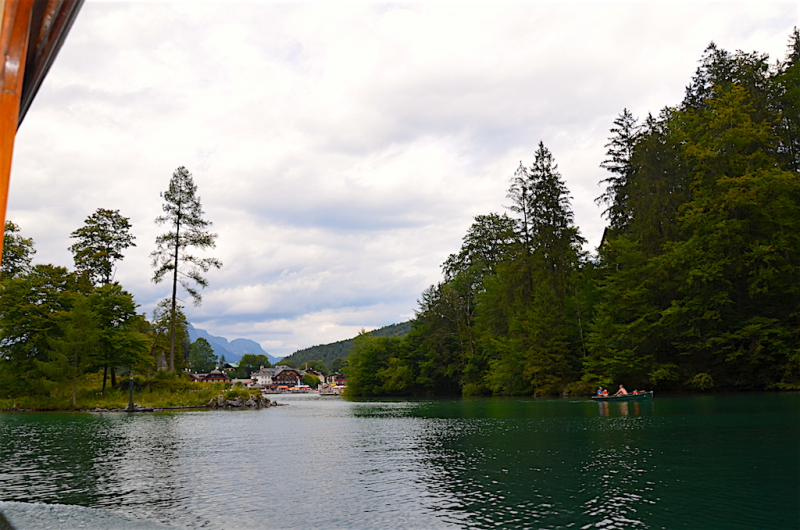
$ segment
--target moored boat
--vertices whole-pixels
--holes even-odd
[[[653,399],[653,392],[651,391],[649,392],[644,392],[636,394],[630,393],[626,395],[616,396],[595,396],[591,398],[594,400],[600,402],[619,402],[642,401],[649,401]]]

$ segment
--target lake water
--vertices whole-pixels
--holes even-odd
[[[800,528],[800,393],[656,398],[652,403],[600,404],[586,400],[500,399],[351,402],[324,396],[277,397],[288,406],[252,411],[195,411],[129,415],[124,413],[0,413],[0,513],[18,530],[45,528],[118,528],[123,530],[164,528],[352,528],[356,529],[521,528],[628,528],[777,529]]]

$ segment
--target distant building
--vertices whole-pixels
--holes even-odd
[[[325,383],[331,386],[342,386],[346,385],[347,381],[346,377],[342,373],[335,372],[329,375],[324,378]]]
[[[285,386],[290,388],[300,386],[302,382],[302,377],[305,373],[305,371],[281,365],[270,368],[265,368],[262,366],[258,371],[251,373],[251,386],[259,386],[269,390],[274,390],[281,386]]]
[[[220,369],[215,369],[209,373],[204,375],[201,380],[204,382],[230,382],[230,377]]]
[[[320,372],[316,371],[312,369],[307,369],[309,370],[305,370],[305,374],[312,375],[316,377],[321,381],[319,382],[324,382],[326,376]]]

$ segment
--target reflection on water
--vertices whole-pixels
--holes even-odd
[[[597,402],[600,416],[608,417],[612,416],[627,416],[631,415],[638,416],[644,414],[652,414],[654,405],[654,401],[647,401],[643,402]]]
[[[284,397],[289,406],[255,411],[211,411],[138,415],[116,414],[0,414],[0,508],[9,519],[55,528],[65,518],[117,517],[127,522],[114,527],[305,528],[311,525],[332,528],[792,528],[800,521],[800,458],[798,451],[800,395],[761,395],[744,397],[663,398],[656,402],[596,403],[586,400],[483,399],[465,400],[354,402],[311,396]],[[754,480],[772,488],[740,487]]]

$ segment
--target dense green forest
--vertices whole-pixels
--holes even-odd
[[[302,366],[304,363],[316,360],[323,362],[329,371],[337,371],[340,367],[340,363],[333,364],[336,359],[343,359],[348,356],[354,344],[354,338],[323,345],[317,345],[297,351],[281,360],[281,363],[290,362],[295,366]],[[412,324],[408,321],[396,324],[393,324],[368,332],[368,335],[375,337],[403,337],[409,333]]]
[[[527,395],[589,392],[592,387],[620,383],[646,389],[800,389],[800,62],[800,35],[794,30],[786,59],[772,64],[764,54],[725,51],[712,44],[705,51],[680,103],[638,121],[626,108],[614,122],[602,167],[609,172],[598,200],[608,224],[597,254],[583,252],[584,241],[573,221],[569,193],[552,153],[540,142],[529,167],[519,165],[507,189],[507,213],[478,215],[465,235],[461,249],[443,262],[443,280],[422,293],[412,329],[405,338],[359,336],[347,361],[348,393],[353,396],[387,395],[486,394]]]

